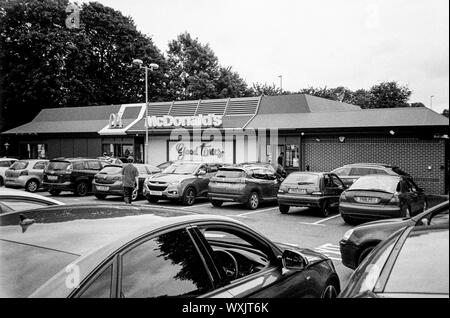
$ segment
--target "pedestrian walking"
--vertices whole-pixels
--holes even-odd
[[[127,159],[128,163],[122,168],[122,183],[124,195],[124,199],[125,203],[130,204],[132,203],[132,196],[134,189],[138,187],[138,179],[139,173],[136,167],[133,165],[134,159],[131,155]]]

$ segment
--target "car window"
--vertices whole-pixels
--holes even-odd
[[[355,176],[363,176],[371,174],[374,174],[374,169],[358,167],[356,167],[351,169],[350,175]]]
[[[333,175],[330,175],[330,178],[335,187],[343,187],[344,185],[339,178]]]
[[[267,177],[264,169],[262,168],[256,168],[251,170],[253,178],[258,179],[267,179]]]
[[[12,164],[10,168],[14,170],[22,170],[27,168],[29,164],[29,162],[27,161],[16,161],[16,162]]]
[[[209,167],[208,165],[208,168],[207,172],[210,173],[214,173],[218,171],[218,166],[214,165],[210,165]]]
[[[382,169],[372,169],[374,170],[373,173],[373,174],[384,175],[388,175],[388,172]]]
[[[221,178],[242,178],[246,176],[245,172],[242,170],[222,169],[217,172],[216,177]]]
[[[0,199],[0,204],[1,204],[9,208],[14,211],[21,211],[40,208],[52,205],[54,205],[50,203],[27,200],[23,198],[18,199],[10,198],[6,198],[4,199]]]
[[[437,293],[448,294],[449,290],[449,247],[448,230],[444,231],[428,232],[425,230],[412,232],[403,245],[400,252],[390,273],[388,280],[384,289],[384,293]]]
[[[101,164],[99,163],[101,162],[95,161],[88,161],[87,163],[89,171],[90,170],[101,170],[102,168]]]
[[[390,193],[394,193],[399,190],[399,181],[398,177],[392,176],[394,177],[374,176],[364,176],[355,181],[348,190],[353,190],[384,191]]]
[[[43,170],[45,168],[46,164],[46,162],[40,161],[42,162],[38,162],[34,165],[33,169],[39,170]]]
[[[82,298],[110,298],[111,294],[112,274],[112,266],[110,266],[102,272],[89,286],[80,296]]]
[[[347,168],[343,167],[345,168],[341,168],[334,170],[334,173],[339,176],[349,176],[350,174],[351,168]]]
[[[431,226],[438,225],[448,225],[449,223],[449,211],[448,209],[444,211],[443,211],[432,216],[429,222],[430,227]]]
[[[122,256],[122,281],[121,296],[126,298],[131,297],[143,298],[166,297],[196,297],[208,292],[212,289],[212,285],[203,263],[191,239],[186,230],[183,229],[170,232],[149,240],[135,247]]]
[[[11,166],[12,162],[10,161],[0,161],[0,167],[6,167],[6,168]]]
[[[74,163],[73,164],[73,169],[76,170],[83,170],[87,169],[87,165],[86,167],[84,162],[76,162]]]
[[[264,174],[266,174],[267,179],[272,180],[276,180],[277,178],[275,172],[274,172],[271,170],[267,168],[264,169]]]
[[[264,247],[256,241],[250,236],[245,235],[245,233],[227,228],[223,229],[219,229],[215,227],[210,227],[204,226],[199,229],[209,244],[212,251],[213,257],[216,264],[219,269],[223,269],[223,273],[228,282],[259,272],[268,266],[270,262],[270,256]],[[233,264],[233,258],[237,261],[238,273],[235,272],[236,268]],[[232,254],[232,258],[228,255]]]

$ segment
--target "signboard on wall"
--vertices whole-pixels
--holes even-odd
[[[162,128],[197,127],[220,127],[222,124],[222,120],[223,116],[214,114],[202,115],[201,114],[196,116],[168,116],[170,115],[162,116],[148,116],[147,121],[148,127],[153,128]]]
[[[194,161],[199,161],[213,163],[224,163],[229,161],[228,157],[231,155],[231,159],[233,155],[227,152],[232,152],[232,143],[230,143],[231,148],[226,146],[227,143],[219,141],[220,142],[210,141],[196,141],[190,142],[176,141],[169,141],[169,161],[181,160]]]

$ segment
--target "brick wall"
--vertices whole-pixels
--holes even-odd
[[[312,171],[329,171],[346,164],[362,162],[385,163],[399,166],[403,170],[411,174],[418,185],[423,188],[429,193],[438,194],[445,194],[445,142],[442,140],[422,140],[415,138],[387,138],[347,137],[344,143],[340,142],[337,137],[333,138],[325,137],[317,137],[321,141],[317,141],[315,137],[303,139],[302,147],[304,162],[305,166],[309,165]],[[431,165],[431,170],[427,169]]]

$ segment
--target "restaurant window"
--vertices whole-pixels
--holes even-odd
[[[299,146],[297,145],[286,145],[285,162],[285,167],[288,168],[299,168],[300,161],[299,152]]]
[[[22,158],[27,159],[45,159],[47,155],[47,144],[21,144],[20,154]]]

